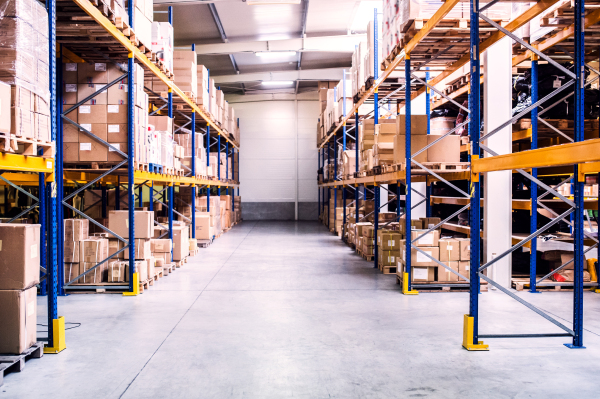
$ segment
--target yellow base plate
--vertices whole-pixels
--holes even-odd
[[[137,273],[133,273],[133,291],[131,292],[125,292],[124,291],[123,296],[136,296],[140,294],[139,289],[139,274],[136,272]]]
[[[489,351],[489,346],[484,344],[483,341],[478,341],[478,344],[473,344],[474,319],[468,315],[464,315],[464,319],[463,340],[462,346],[466,349],[470,351]]]
[[[65,322],[63,316],[59,316],[59,318],[53,320],[53,347],[44,347],[44,354],[56,354],[66,349],[65,334]]]
[[[408,273],[403,273],[402,288],[402,293],[405,295],[418,295],[418,291],[414,290],[409,290],[408,287],[409,278],[408,277]]]

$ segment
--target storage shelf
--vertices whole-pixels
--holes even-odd
[[[43,173],[53,173],[54,167],[54,159],[50,158],[44,158],[37,156],[28,156],[19,154],[5,153],[0,153],[0,170]]]
[[[222,136],[227,141],[237,149],[239,149],[239,143],[237,143],[226,135],[209,116],[205,111],[200,108],[181,90],[153,63],[134,45],[133,45],[129,39],[88,0],[72,0],[74,2],[102,27],[122,46],[138,60],[142,65],[156,76],[162,80],[164,84],[171,88],[173,94],[180,98],[189,107],[201,117],[217,134]]]

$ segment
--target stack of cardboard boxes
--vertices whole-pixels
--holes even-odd
[[[120,82],[101,92],[68,114],[67,118],[80,125],[82,130],[70,123],[64,123],[63,136],[64,162],[121,162],[124,158],[115,149],[127,154],[128,149],[127,144],[128,98],[126,78]],[[66,63],[63,72],[63,109],[68,109],[92,95],[125,74],[127,70],[108,63]],[[136,160],[142,163],[147,156],[147,117],[148,97],[143,88],[143,68],[137,64],[134,73],[135,120],[134,131],[136,147]],[[110,143],[112,147],[107,147],[90,136],[88,132]]]
[[[152,254],[150,241],[153,237],[154,231],[154,211],[136,211],[134,215],[135,221],[134,229],[135,237],[135,251],[133,255],[135,260],[135,267],[141,283],[149,278],[154,278],[155,272],[155,260]],[[110,211],[108,215],[108,228],[121,237],[127,239],[129,238],[129,227],[128,210]],[[123,276],[127,275],[125,267],[130,256],[130,252],[127,248],[123,254],[123,261],[115,260],[115,262],[122,262],[113,266],[117,276],[117,269],[119,275]],[[111,238],[111,248],[118,249],[121,244],[115,239]],[[109,266],[113,263],[109,262]]]
[[[185,92],[191,93],[191,97],[194,101],[197,97],[198,83],[197,56],[196,51],[186,50],[178,50],[173,52],[173,63],[174,83],[180,89]]]
[[[153,0],[133,0],[134,6],[134,18],[135,36],[141,44],[148,48],[152,48],[152,32],[153,16],[154,12],[153,7]],[[128,15],[127,8],[124,7],[130,7],[131,0],[126,3],[122,0],[117,0],[112,3],[115,10],[115,14],[125,18],[128,23]]]
[[[49,112],[49,69],[48,18],[45,7],[40,3],[34,0],[11,0],[3,2],[2,15],[0,22],[0,47],[2,54],[0,61],[0,81],[6,83],[0,87],[1,112],[0,117],[0,134],[21,139],[33,139],[50,143]],[[10,151],[7,140],[3,151]]]
[[[0,231],[0,302],[0,353],[15,354],[20,354],[36,343],[37,319],[37,289],[35,285],[39,283],[40,269],[40,225],[16,224],[0,224]]]
[[[174,37],[172,25],[168,22],[155,22],[152,22],[151,29],[152,50],[168,71],[173,72],[173,55]]]

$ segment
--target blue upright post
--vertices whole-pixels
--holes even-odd
[[[533,238],[530,242],[530,292],[534,293],[539,292],[536,290],[537,260],[537,238]],[[530,185],[531,211],[530,209],[530,233],[537,231],[537,207],[538,187],[536,183],[532,181]],[[538,101],[538,63],[537,56],[531,60],[531,103],[534,104]],[[537,149],[538,145],[538,108],[536,107],[531,110],[531,149]],[[533,177],[537,178],[537,168],[532,168],[531,173]]]
[[[128,178],[127,185],[129,234],[128,235],[128,249],[130,254],[135,254],[135,206],[134,187],[135,143],[135,135],[134,130],[135,124],[134,81],[133,77],[135,62],[133,53],[128,53],[128,124],[127,128],[128,132]],[[139,275],[135,267],[135,256],[130,256],[129,263],[129,292],[132,294],[138,293],[139,287],[135,285],[139,283]],[[128,10],[129,16],[129,23],[132,29],[135,29],[134,24],[134,8],[130,6]],[[169,88],[169,116],[172,117],[171,101],[172,97]]]
[[[374,185],[374,190],[375,194],[374,201],[374,243],[374,267],[378,268],[378,248],[377,244],[378,232],[378,221],[380,202],[380,189],[378,185]],[[376,7],[374,10],[374,80],[375,80],[374,84],[377,84],[379,67],[378,62],[378,13]],[[377,87],[374,91],[374,124],[375,134],[378,134],[379,114],[378,89]]]
[[[572,348],[584,348],[583,343],[583,297],[584,241],[584,190],[585,176],[581,182],[578,172],[579,165],[575,164],[574,169],[574,200],[576,207],[575,212],[574,235],[574,298],[573,329],[574,333],[572,344],[566,344]],[[585,77],[584,28],[582,24],[585,16],[585,0],[575,0],[575,62],[574,69],[576,77],[575,90],[575,130],[574,134],[575,142],[584,141],[584,93]]]
[[[58,242],[62,242],[64,235],[64,226],[63,222],[64,216],[63,199],[64,195],[63,174],[63,121],[61,116],[63,110],[62,101],[62,90],[57,90],[56,88],[62,87],[63,72],[62,67],[62,50],[58,50],[58,64],[60,68],[55,64],[54,68],[56,75],[55,88],[53,94],[56,98],[55,105],[57,114],[56,121],[55,143],[56,147],[55,154],[56,207],[55,211],[56,215],[56,238]],[[58,296],[67,296],[63,288],[64,282],[64,245],[59,245],[57,249],[57,292]],[[49,199],[47,204],[48,208],[52,206]],[[50,223],[50,216],[47,216],[47,223]],[[48,234],[48,244],[51,242]],[[52,59],[53,49],[50,54]],[[47,261],[51,261],[50,256]]]
[[[347,136],[346,118],[345,120],[346,114],[346,72],[344,68],[343,72],[342,87],[342,97],[343,105],[342,103],[343,117],[344,121],[343,124],[343,155],[344,154],[346,150],[347,139],[346,134]],[[345,185],[342,185],[343,214],[342,236],[342,240],[344,240],[344,235],[346,223],[346,189]],[[345,173],[349,172],[344,170]],[[342,154],[342,160],[343,156]],[[343,175],[342,178],[343,181]]]
[[[220,175],[221,167],[221,156],[220,158],[221,152],[221,137],[220,133],[218,133],[217,140],[217,173],[218,181],[222,180],[221,179],[221,173]],[[220,185],[218,185],[217,188],[217,196],[219,196],[220,198],[221,192]]]
[[[359,115],[357,110],[355,113],[355,126],[354,130],[355,140],[355,173],[358,173],[359,169],[359,148],[358,150],[359,144]],[[355,185],[355,194],[356,208],[355,206],[356,212],[356,222],[359,222],[359,217],[358,219],[360,205],[359,198],[360,198],[359,191],[359,185]]]
[[[40,191],[40,197],[47,195],[48,215],[47,225],[48,249],[47,268],[48,314],[47,318],[48,328],[48,341],[44,353],[58,353],[65,348],[65,343],[60,341],[64,335],[64,318],[58,317],[57,304],[58,284],[57,267],[59,263],[57,246],[62,246],[62,240],[57,237],[58,230],[57,209],[63,205],[58,203],[56,182],[45,184],[46,190]],[[53,141],[57,140],[57,124],[59,117],[57,106],[57,83],[56,79],[57,73],[56,34],[56,0],[48,0],[47,7],[49,18],[49,33],[50,55],[49,59],[50,103],[50,119],[51,137]],[[57,149],[56,160],[54,164],[55,177],[58,164],[62,165],[62,146]]]
[[[191,157],[191,172],[192,178],[196,179],[196,131],[195,133],[196,125],[196,113],[197,112],[193,111],[191,117],[191,146],[192,150]],[[195,184],[191,186],[191,215],[192,235],[192,239],[196,239],[196,191],[197,189]],[[195,44],[192,44],[192,51],[196,52],[195,51]]]
[[[329,185],[327,189],[328,195],[327,203],[328,205],[328,212],[326,220],[327,220],[327,227],[331,229],[330,222],[330,216],[332,211],[331,206],[331,200],[330,202],[331,196],[331,188]],[[328,182],[329,180],[329,171],[330,167],[329,166],[331,162],[331,152],[330,154],[331,148],[331,143],[332,142],[328,141],[327,146],[328,166],[327,171],[328,169]]]
[[[174,239],[173,238],[173,217],[174,195],[174,187],[172,183],[169,183],[168,190],[168,225],[169,231],[168,235],[170,240]],[[171,251],[171,261],[173,261],[173,248]]]
[[[426,91],[425,98],[426,104],[427,126],[427,135],[431,135],[431,129],[430,125],[431,119],[431,110],[430,89],[426,86]],[[432,213],[431,212],[431,201],[430,203],[431,195],[431,185],[427,180],[426,185],[426,217],[431,217]],[[425,76],[426,82],[429,82],[430,77],[430,73],[426,71]]]
[[[154,211],[153,207],[154,197],[154,181],[151,181],[150,189],[149,192],[150,192],[149,199],[149,208],[148,206],[149,211]]]
[[[210,167],[210,126],[211,125],[207,124],[206,129],[206,153],[207,177],[208,175],[208,171]],[[207,212],[210,212],[210,186],[206,186],[207,208]],[[210,70],[207,70],[207,76],[209,84],[207,90],[209,94],[209,113],[210,111],[212,101],[210,99],[210,86],[211,88],[210,79]]]
[[[406,289],[402,288],[404,293],[409,293],[413,292],[412,287],[411,244],[412,217],[411,206],[411,200],[412,196],[411,189],[411,123],[412,116],[411,107],[411,65],[410,54],[406,54],[405,65],[405,156],[406,160],[405,175],[405,229],[406,233],[405,248],[405,271],[403,277],[403,285]]]
[[[469,313],[465,318],[463,347],[469,350],[484,350],[488,347],[478,340],[478,298],[480,287],[479,269],[480,265],[480,189],[479,174],[471,176],[470,221],[470,247],[471,245],[469,278],[470,280]],[[469,134],[472,147],[471,160],[479,158],[480,152],[479,140],[480,136],[480,72],[479,45],[479,0],[471,0],[470,17],[471,24],[470,29],[470,88],[469,107],[470,113]]]
[[[46,258],[47,259],[46,237],[48,225],[47,224],[46,209],[45,180],[45,173],[38,173],[38,189],[39,207],[38,205],[39,213],[40,235],[40,266],[47,270]],[[46,295],[47,291],[46,280],[40,282],[40,295],[42,296]]]
[[[169,87],[168,90],[168,116],[169,118],[173,118],[173,96],[171,87]],[[173,26],[172,6],[168,6],[168,20],[170,25]],[[129,7],[130,10],[133,7]]]
[[[337,132],[336,132],[333,137],[334,157],[334,181],[337,180],[338,153],[337,152],[338,148],[337,137]],[[337,199],[338,189],[335,185],[334,188],[334,204],[333,209],[334,221],[334,225],[333,227],[335,232],[337,233],[336,227],[337,219]]]

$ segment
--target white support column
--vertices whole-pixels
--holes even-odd
[[[379,189],[380,191],[380,203],[381,205],[385,204],[389,201],[388,192],[387,190],[389,189],[387,184],[382,184]],[[380,212],[388,212],[388,205],[384,205],[380,210]]]
[[[512,171],[488,172],[484,177],[484,206],[483,210],[484,222],[483,255],[486,262],[507,250],[512,244]],[[512,49],[510,39],[504,38],[489,48],[483,55],[484,71],[484,88],[483,111],[484,129],[485,135],[510,118],[512,106]],[[512,127],[509,125],[489,138],[485,144],[491,149],[501,155],[512,153]],[[510,283],[512,271],[512,259],[509,255],[489,268],[488,275],[505,287],[510,288]],[[489,155],[484,152],[485,157]]]

